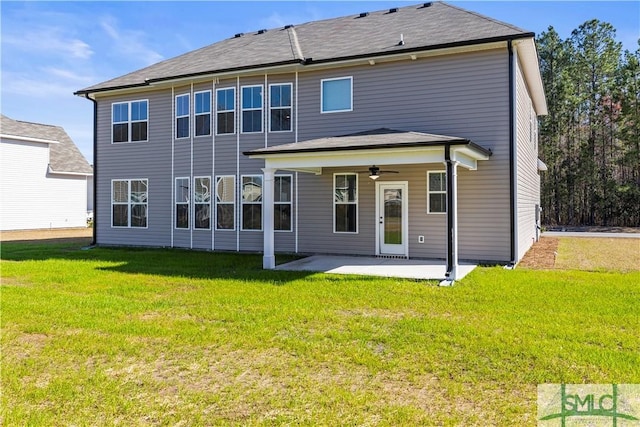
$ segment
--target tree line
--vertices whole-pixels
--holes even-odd
[[[615,38],[616,32],[612,25],[595,19],[586,22],[573,31],[568,39],[562,40],[552,26],[538,37],[537,42],[542,78],[546,94],[549,114],[540,119],[540,157],[549,166],[547,171],[541,173],[541,185],[542,223],[551,225],[640,226],[640,47],[634,52],[622,51],[622,45]]]

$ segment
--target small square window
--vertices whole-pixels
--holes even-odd
[[[324,113],[353,111],[353,96],[352,85],[353,81],[352,77],[343,77],[345,78],[325,79],[321,81],[321,112]]]

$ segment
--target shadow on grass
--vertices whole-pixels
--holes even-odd
[[[171,248],[94,247],[89,249],[85,246],[91,239],[50,239],[34,241],[3,242],[0,257],[4,261],[33,261],[56,260],[84,261],[111,264],[107,266],[96,266],[96,270],[120,272],[134,274],[144,274],[202,279],[230,279],[246,281],[257,281],[276,285],[304,278],[315,273],[311,272],[297,272],[262,269],[262,255],[254,253],[213,252]],[[277,255],[278,264],[301,258],[295,255]]]

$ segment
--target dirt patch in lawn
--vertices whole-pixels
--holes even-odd
[[[69,241],[80,241],[90,243],[93,233],[93,228],[83,227],[81,228],[49,229],[29,230],[18,230],[4,231],[0,232],[0,242],[36,241],[45,242],[58,242],[63,243]]]
[[[550,269],[554,268],[559,244],[559,239],[554,237],[541,237],[539,241],[535,243],[525,255],[519,264],[522,267],[536,269]]]

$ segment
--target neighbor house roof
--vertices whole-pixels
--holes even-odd
[[[176,78],[221,73],[288,64],[312,64],[427,50],[525,38],[532,38],[534,34],[514,26],[441,2],[433,2],[300,24],[236,35],[222,41],[105,82],[94,85],[76,92],[78,95],[129,87],[144,86],[152,83]]]
[[[0,129],[0,133],[3,138],[13,138],[19,140],[49,144],[49,168],[52,173],[67,173],[87,175],[92,175],[93,171],[90,165],[74,143],[62,127],[50,125],[15,120],[1,114]]]
[[[341,136],[321,138],[299,142],[268,147],[245,152],[243,154],[251,156],[257,155],[262,156],[310,152],[323,152],[346,151],[390,148],[409,147],[420,147],[452,145],[465,145],[486,156],[491,156],[491,151],[465,138],[418,132],[397,130],[385,128],[375,129]]]

